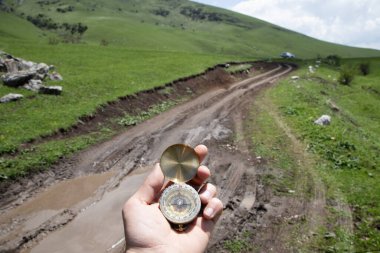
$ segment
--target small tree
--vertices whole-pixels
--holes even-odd
[[[364,76],[368,75],[370,72],[370,64],[368,63],[360,63],[359,66],[360,73]]]
[[[346,85],[350,85],[350,84],[354,79],[354,75],[355,77],[354,71],[352,67],[342,67],[340,71],[338,81],[341,84]]]
[[[341,62],[341,58],[337,55],[331,55],[327,56],[324,62],[325,62],[330,65],[335,66],[340,66]]]

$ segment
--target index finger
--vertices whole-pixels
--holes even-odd
[[[202,162],[208,153],[208,150],[206,146],[202,144],[197,146],[194,149],[194,150],[198,156],[199,158],[200,163],[202,163]]]

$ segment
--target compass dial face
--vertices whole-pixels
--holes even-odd
[[[175,224],[185,224],[190,222],[197,217],[201,207],[201,203],[200,198],[196,190],[190,186],[185,184],[174,184],[169,187],[165,189],[160,198],[159,202],[161,211],[167,220]]]

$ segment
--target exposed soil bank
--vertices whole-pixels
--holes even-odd
[[[1,199],[2,205],[0,235],[0,250],[9,252],[16,251],[49,252],[80,252],[89,251],[93,252],[118,251],[120,245],[112,248],[122,237],[122,225],[120,221],[121,204],[134,192],[145,176],[151,165],[155,163],[165,148],[174,143],[185,143],[192,146],[203,143],[209,147],[210,153],[205,163],[212,171],[213,175],[211,181],[219,187],[219,196],[227,208],[224,216],[229,218],[230,210],[234,210],[239,196],[243,212],[249,212],[256,204],[256,193],[255,160],[248,151],[246,141],[234,142],[234,135],[241,133],[245,107],[251,100],[257,91],[274,83],[277,79],[291,71],[292,67],[284,64],[268,63],[257,63],[253,68],[253,73],[262,68],[263,72],[240,82],[218,67],[210,71],[205,75],[182,81],[171,85],[172,93],[161,92],[164,88],[142,93],[138,96],[128,97],[110,105],[116,107],[108,113],[88,119],[91,125],[112,113],[116,116],[121,115],[132,108],[147,108],[151,105],[167,99],[174,99],[192,93],[195,98],[136,126],[131,128],[110,140],[90,148],[69,159],[61,162],[48,171],[32,175],[30,179],[22,179],[7,185],[3,185]],[[226,229],[220,226],[210,246],[215,244],[226,236]],[[76,134],[73,129],[59,134],[65,135]],[[83,131],[91,131],[90,127],[83,127]],[[62,199],[62,206],[57,199],[57,195]]]

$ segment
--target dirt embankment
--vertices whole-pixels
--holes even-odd
[[[273,63],[255,63],[252,69],[253,76],[247,75],[245,81],[239,81],[219,68],[213,69],[203,75],[169,85],[173,89],[171,93],[161,92],[165,87],[141,93],[137,96],[130,96],[110,105],[115,109],[103,108],[111,111],[102,116],[102,111],[89,120],[89,126],[111,114],[115,116],[123,114],[134,107],[147,108],[151,105],[167,99],[173,99],[193,93],[194,98],[134,127],[129,128],[112,139],[90,148],[71,158],[61,162],[47,172],[32,175],[30,179],[24,179],[13,183],[6,192],[3,187],[1,198],[2,204],[0,235],[0,249],[4,251],[59,252],[118,252],[122,243],[122,225],[120,221],[120,210],[122,205],[141,183],[150,168],[158,159],[164,149],[174,143],[185,143],[192,146],[203,143],[209,147],[209,155],[205,162],[212,172],[211,182],[218,186],[219,196],[225,205],[226,209],[210,244],[209,252],[220,252],[221,241],[231,237],[231,224],[249,223],[254,217],[258,217],[266,211],[262,201],[266,194],[258,182],[256,176],[256,161],[249,149],[249,140],[243,138],[243,122],[246,116],[246,109],[258,91],[275,83],[277,79],[289,73],[292,69],[290,65]],[[75,129],[57,134],[57,138],[66,135],[75,134]],[[92,130],[83,126],[84,131]]]

